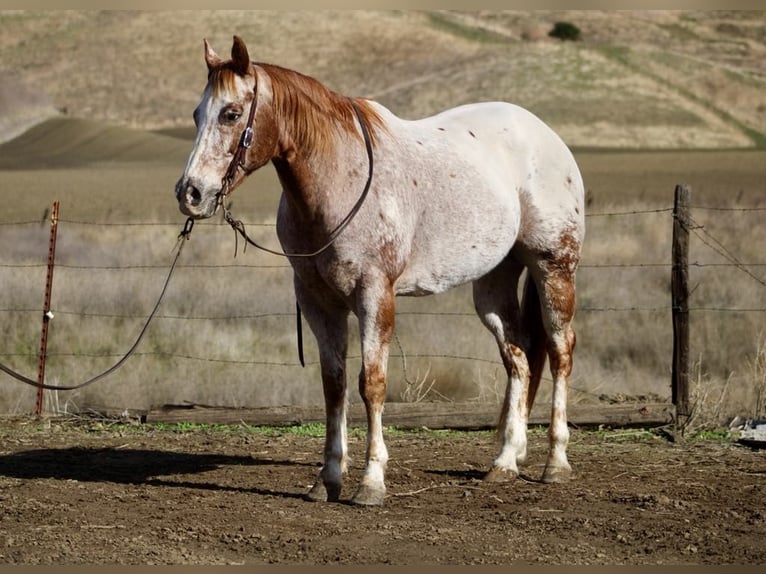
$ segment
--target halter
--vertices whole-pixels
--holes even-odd
[[[232,184],[237,172],[241,167],[244,171],[247,150],[251,147],[254,135],[253,125],[255,117],[257,94],[257,73],[254,69],[256,78],[246,126],[240,137],[239,143],[230,163],[222,179],[221,191],[217,195],[218,204],[223,210],[224,219],[235,230],[235,239],[238,232],[247,243],[265,252],[284,257],[312,257],[320,254],[332,246],[337,239],[361,209],[370,189],[373,175],[373,153],[370,135],[361,113],[356,103],[352,101],[351,104],[358,119],[363,136],[368,160],[368,176],[361,195],[348,213],[329,235],[328,241],[321,247],[315,251],[308,253],[288,253],[271,249],[257,243],[247,234],[243,221],[234,219],[226,203],[226,198],[230,193]]]

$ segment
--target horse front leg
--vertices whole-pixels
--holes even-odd
[[[364,476],[351,502],[362,505],[382,505],[385,497],[385,470],[388,458],[388,452],[384,441],[382,418],[386,393],[386,381],[389,346],[393,335],[395,316],[395,297],[392,286],[385,280],[375,286],[364,289],[359,296],[358,309],[363,362],[359,378],[359,391],[366,408],[368,430],[367,435],[366,462]]]
[[[341,493],[343,476],[347,471],[348,464],[347,443],[347,401],[345,363],[345,345],[342,349],[320,344],[320,363],[325,405],[326,423],[323,465],[314,484],[305,497],[312,501],[338,501]],[[335,339],[334,343],[339,343],[341,339]]]
[[[348,335],[348,310],[339,306],[335,307],[318,305],[316,298],[304,290],[300,284],[296,281],[296,294],[303,314],[316,338],[318,346],[326,416],[326,428],[323,465],[313,486],[306,495],[306,499],[313,501],[337,501],[340,496],[343,476],[346,472],[348,463],[347,446],[347,397],[346,362]]]

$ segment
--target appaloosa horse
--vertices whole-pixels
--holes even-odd
[[[385,496],[384,472],[388,458],[382,425],[389,346],[394,331],[395,296],[436,294],[470,281],[478,317],[495,337],[509,379],[499,424],[502,447],[485,479],[496,481],[513,479],[526,456],[528,415],[548,356],[553,380],[549,454],[542,478],[543,482],[565,481],[572,472],[566,456],[568,437],[566,402],[574,346],[575,276],[584,237],[583,181],[573,156],[559,137],[535,115],[509,103],[492,102],[463,105],[417,121],[402,120],[377,102],[337,94],[310,77],[273,65],[251,62],[244,42],[235,35],[230,60],[223,61],[205,41],[208,82],[194,115],[198,136],[175,191],[181,212],[195,218],[211,218],[232,190],[253,171],[272,161],[283,188],[276,222],[278,238],[293,267],[295,296],[318,343],[326,411],[324,463],[307,499],[338,500],[347,463],[346,407],[347,403],[346,364],[349,311],[358,317],[363,365],[359,377],[359,390],[367,411],[366,469],[352,501],[359,504],[382,504]],[[523,269],[528,270],[521,305],[517,292]]]

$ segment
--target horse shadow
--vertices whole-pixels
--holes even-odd
[[[449,479],[467,482],[475,482],[480,483],[484,481],[488,471],[475,469],[457,470],[451,470],[427,470],[426,473],[441,476]],[[524,481],[530,483],[538,483],[542,484],[542,479],[531,476],[528,472],[520,472],[518,476]]]
[[[0,476],[21,479],[53,479],[83,482],[108,482],[121,484],[189,488],[208,490],[241,492],[289,498],[303,498],[305,493],[272,490],[254,487],[238,486],[191,480],[179,480],[171,477],[199,474],[215,470],[225,466],[318,466],[314,463],[269,459],[260,459],[245,455],[231,455],[143,449],[71,447],[26,450],[0,456]]]

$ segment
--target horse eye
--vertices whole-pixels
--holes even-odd
[[[241,111],[234,109],[225,109],[221,111],[220,117],[221,121],[228,123],[233,123],[237,121],[242,115]]]

